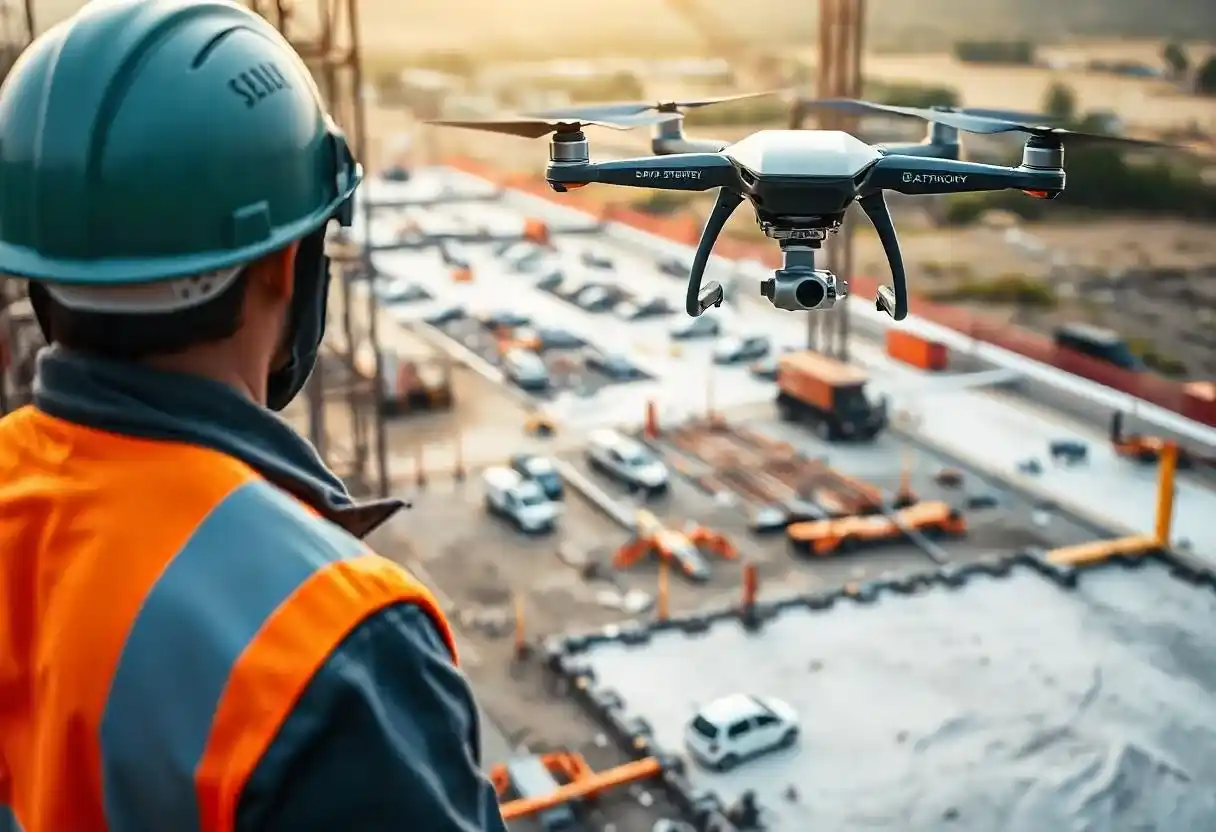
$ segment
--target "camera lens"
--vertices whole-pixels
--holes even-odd
[[[795,290],[795,298],[800,306],[810,309],[817,308],[826,299],[826,287],[819,279],[808,278],[800,281]]]

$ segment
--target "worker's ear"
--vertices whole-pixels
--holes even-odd
[[[267,255],[250,265],[248,277],[251,289],[262,293],[266,296],[278,300],[290,300],[294,285],[296,260],[299,247],[298,241]]]

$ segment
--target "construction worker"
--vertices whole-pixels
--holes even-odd
[[[401,568],[372,553],[360,540],[404,506],[394,499],[356,505],[309,445],[276,415],[301,389],[318,356],[329,278],[322,240],[330,219],[346,222],[361,173],[298,55],[265,20],[226,0],[96,0],[33,43],[0,90],[0,273],[28,279],[36,317],[51,346],[40,355],[33,403],[0,420],[0,829],[29,832],[456,831],[505,830],[492,786],[479,771],[477,710],[455,662],[452,635],[432,596]]]

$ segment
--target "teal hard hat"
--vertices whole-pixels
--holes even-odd
[[[350,201],[362,175],[345,138],[328,114],[309,71],[294,50],[269,23],[243,6],[223,0],[93,0],[73,17],[42,35],[19,59],[0,89],[0,273],[53,283],[120,286],[208,273],[255,260],[317,230],[333,217],[350,222]]]

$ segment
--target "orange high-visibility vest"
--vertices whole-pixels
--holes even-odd
[[[406,572],[267,482],[245,464],[213,450],[177,443],[142,440],[75,425],[26,407],[0,421],[0,829],[7,821],[25,832],[125,832],[134,817],[158,817],[158,827],[179,832],[231,832],[242,788],[313,675],[349,632],[382,607],[402,602],[415,603],[428,612],[455,655],[451,632],[432,595]]]

